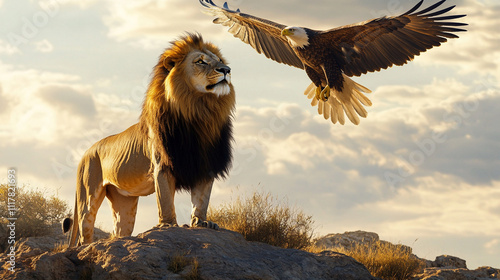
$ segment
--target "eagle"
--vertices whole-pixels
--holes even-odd
[[[322,31],[304,27],[288,26],[234,10],[229,9],[227,2],[221,7],[214,4],[212,0],[198,0],[206,8],[205,12],[215,17],[214,23],[230,27],[227,31],[251,46],[258,52],[275,61],[305,70],[312,83],[307,87],[304,93],[312,101],[311,106],[318,106],[318,113],[334,123],[345,124],[345,114],[353,124],[359,124],[359,116],[366,118],[367,112],[363,106],[372,106],[371,101],[363,94],[372,92],[369,89],[353,81],[350,77],[381,70],[392,66],[405,64],[420,53],[446,42],[448,38],[458,38],[455,32],[467,31],[458,27],[468,24],[453,21],[466,15],[452,15],[446,14],[456,6],[436,10],[447,0],[442,0],[424,9],[419,10],[425,0],[419,1],[413,8],[399,16],[385,16],[354,24]]]

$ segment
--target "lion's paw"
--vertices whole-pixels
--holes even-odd
[[[203,227],[212,229],[217,230],[219,229],[219,227],[216,223],[209,221],[203,221],[197,217],[193,217],[191,220],[191,227]]]
[[[165,223],[161,223],[157,224],[154,228],[163,228],[174,227],[178,227],[178,225],[177,224]]]

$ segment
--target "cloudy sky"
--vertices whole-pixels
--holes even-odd
[[[74,199],[76,166],[83,152],[94,142],[108,135],[120,132],[137,121],[151,69],[164,49],[185,31],[200,32],[205,39],[218,45],[232,66],[232,79],[237,91],[235,127],[234,165],[229,180],[215,182],[212,205],[230,201],[239,195],[265,190],[295,205],[314,217],[318,234],[360,230],[375,231],[384,239],[412,246],[419,257],[434,259],[435,255],[450,254],[466,259],[470,268],[485,265],[500,267],[500,129],[497,122],[500,117],[500,29],[500,6],[496,0],[449,0],[447,5],[458,5],[453,13],[467,13],[468,32],[436,49],[428,51],[407,65],[355,78],[357,82],[372,90],[368,119],[362,119],[360,125],[333,125],[318,115],[302,92],[310,82],[304,72],[269,60],[226,32],[226,28],[211,23],[212,18],[204,14],[197,0],[144,0],[140,1],[54,0],[1,0],[0,8],[0,168],[3,183],[9,167],[17,167],[20,183],[57,193],[72,206]],[[418,0],[324,0],[304,1],[232,0],[228,4],[245,12],[286,24],[322,29],[353,23],[384,15],[396,15],[410,9]],[[157,223],[155,196],[141,198],[135,234],[148,229]],[[188,223],[190,208],[188,194],[178,194],[176,203],[179,222]],[[97,225],[111,231],[111,214],[105,202],[99,213]]]

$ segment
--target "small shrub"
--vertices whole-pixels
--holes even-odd
[[[189,258],[184,254],[180,254],[172,257],[168,266],[168,270],[176,274],[180,274],[187,266],[191,265],[191,269],[185,273],[181,274],[181,278],[187,280],[197,280],[201,278],[199,271],[199,261],[195,258]]]
[[[168,269],[170,271],[177,274],[181,272],[189,263],[189,259],[184,255],[176,255],[172,257],[169,264]]]
[[[331,250],[353,257],[356,260],[364,265],[370,272],[373,276],[381,278],[385,280],[402,280],[411,279],[419,270],[424,265],[423,261],[415,257],[407,247],[402,245],[396,245],[386,242],[377,241],[372,243],[357,243],[350,248],[338,247]]]
[[[47,235],[52,233],[52,225],[59,223],[66,216],[70,213],[67,203],[56,196],[46,196],[42,191],[36,190],[27,190],[26,186],[21,187],[17,186],[15,198],[15,207],[17,211],[13,217],[18,218],[15,222],[16,240],[25,237],[40,236]],[[0,239],[4,238],[7,233],[2,231],[6,230],[5,226],[8,224],[7,217],[11,217],[8,211],[8,185],[2,184],[0,187],[0,225]],[[3,241],[0,245],[0,249],[4,250],[3,246],[7,243]]]
[[[303,249],[310,246],[313,233],[313,221],[311,216],[305,215],[302,211],[290,207],[285,203],[280,203],[268,193],[261,193],[255,192],[252,196],[245,199],[238,197],[233,203],[223,204],[216,208],[209,208],[207,219],[216,223],[223,228],[241,233],[247,241],[258,241],[285,248]]]

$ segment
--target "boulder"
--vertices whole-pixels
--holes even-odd
[[[323,237],[316,239],[314,243],[314,247],[323,249],[334,250],[337,248],[341,248],[345,249],[349,251],[353,247],[357,245],[364,244],[369,243],[367,244],[378,243],[388,246],[395,246],[400,250],[404,250],[405,252],[412,253],[411,247],[404,245],[399,244],[395,245],[387,241],[381,240],[380,239],[378,234],[373,232],[359,231],[351,231],[353,232],[348,232],[333,234],[329,234]]]
[[[377,233],[361,231],[352,231],[354,232],[349,232],[333,234],[329,234],[316,240],[314,245],[319,248],[335,248],[340,247],[349,248],[356,244],[365,243],[373,243],[379,241],[379,237]]]
[[[182,278],[199,279],[341,279],[374,279],[365,267],[350,257],[330,251],[325,251],[315,254],[299,250],[278,248],[267,244],[246,241],[241,234],[225,230],[214,231],[210,229],[196,228],[170,227],[168,228],[156,228],[134,237],[130,237],[101,240],[88,245],[63,250],[59,252],[46,252],[36,255],[19,256],[16,260],[16,269],[14,273],[4,270],[0,274],[1,279],[158,279],[178,279]],[[0,259],[5,258],[5,253]]]
[[[428,263],[427,262],[427,267],[448,268],[462,268],[467,269],[466,262],[466,261],[457,257],[446,255],[442,255],[436,257],[435,261]]]

